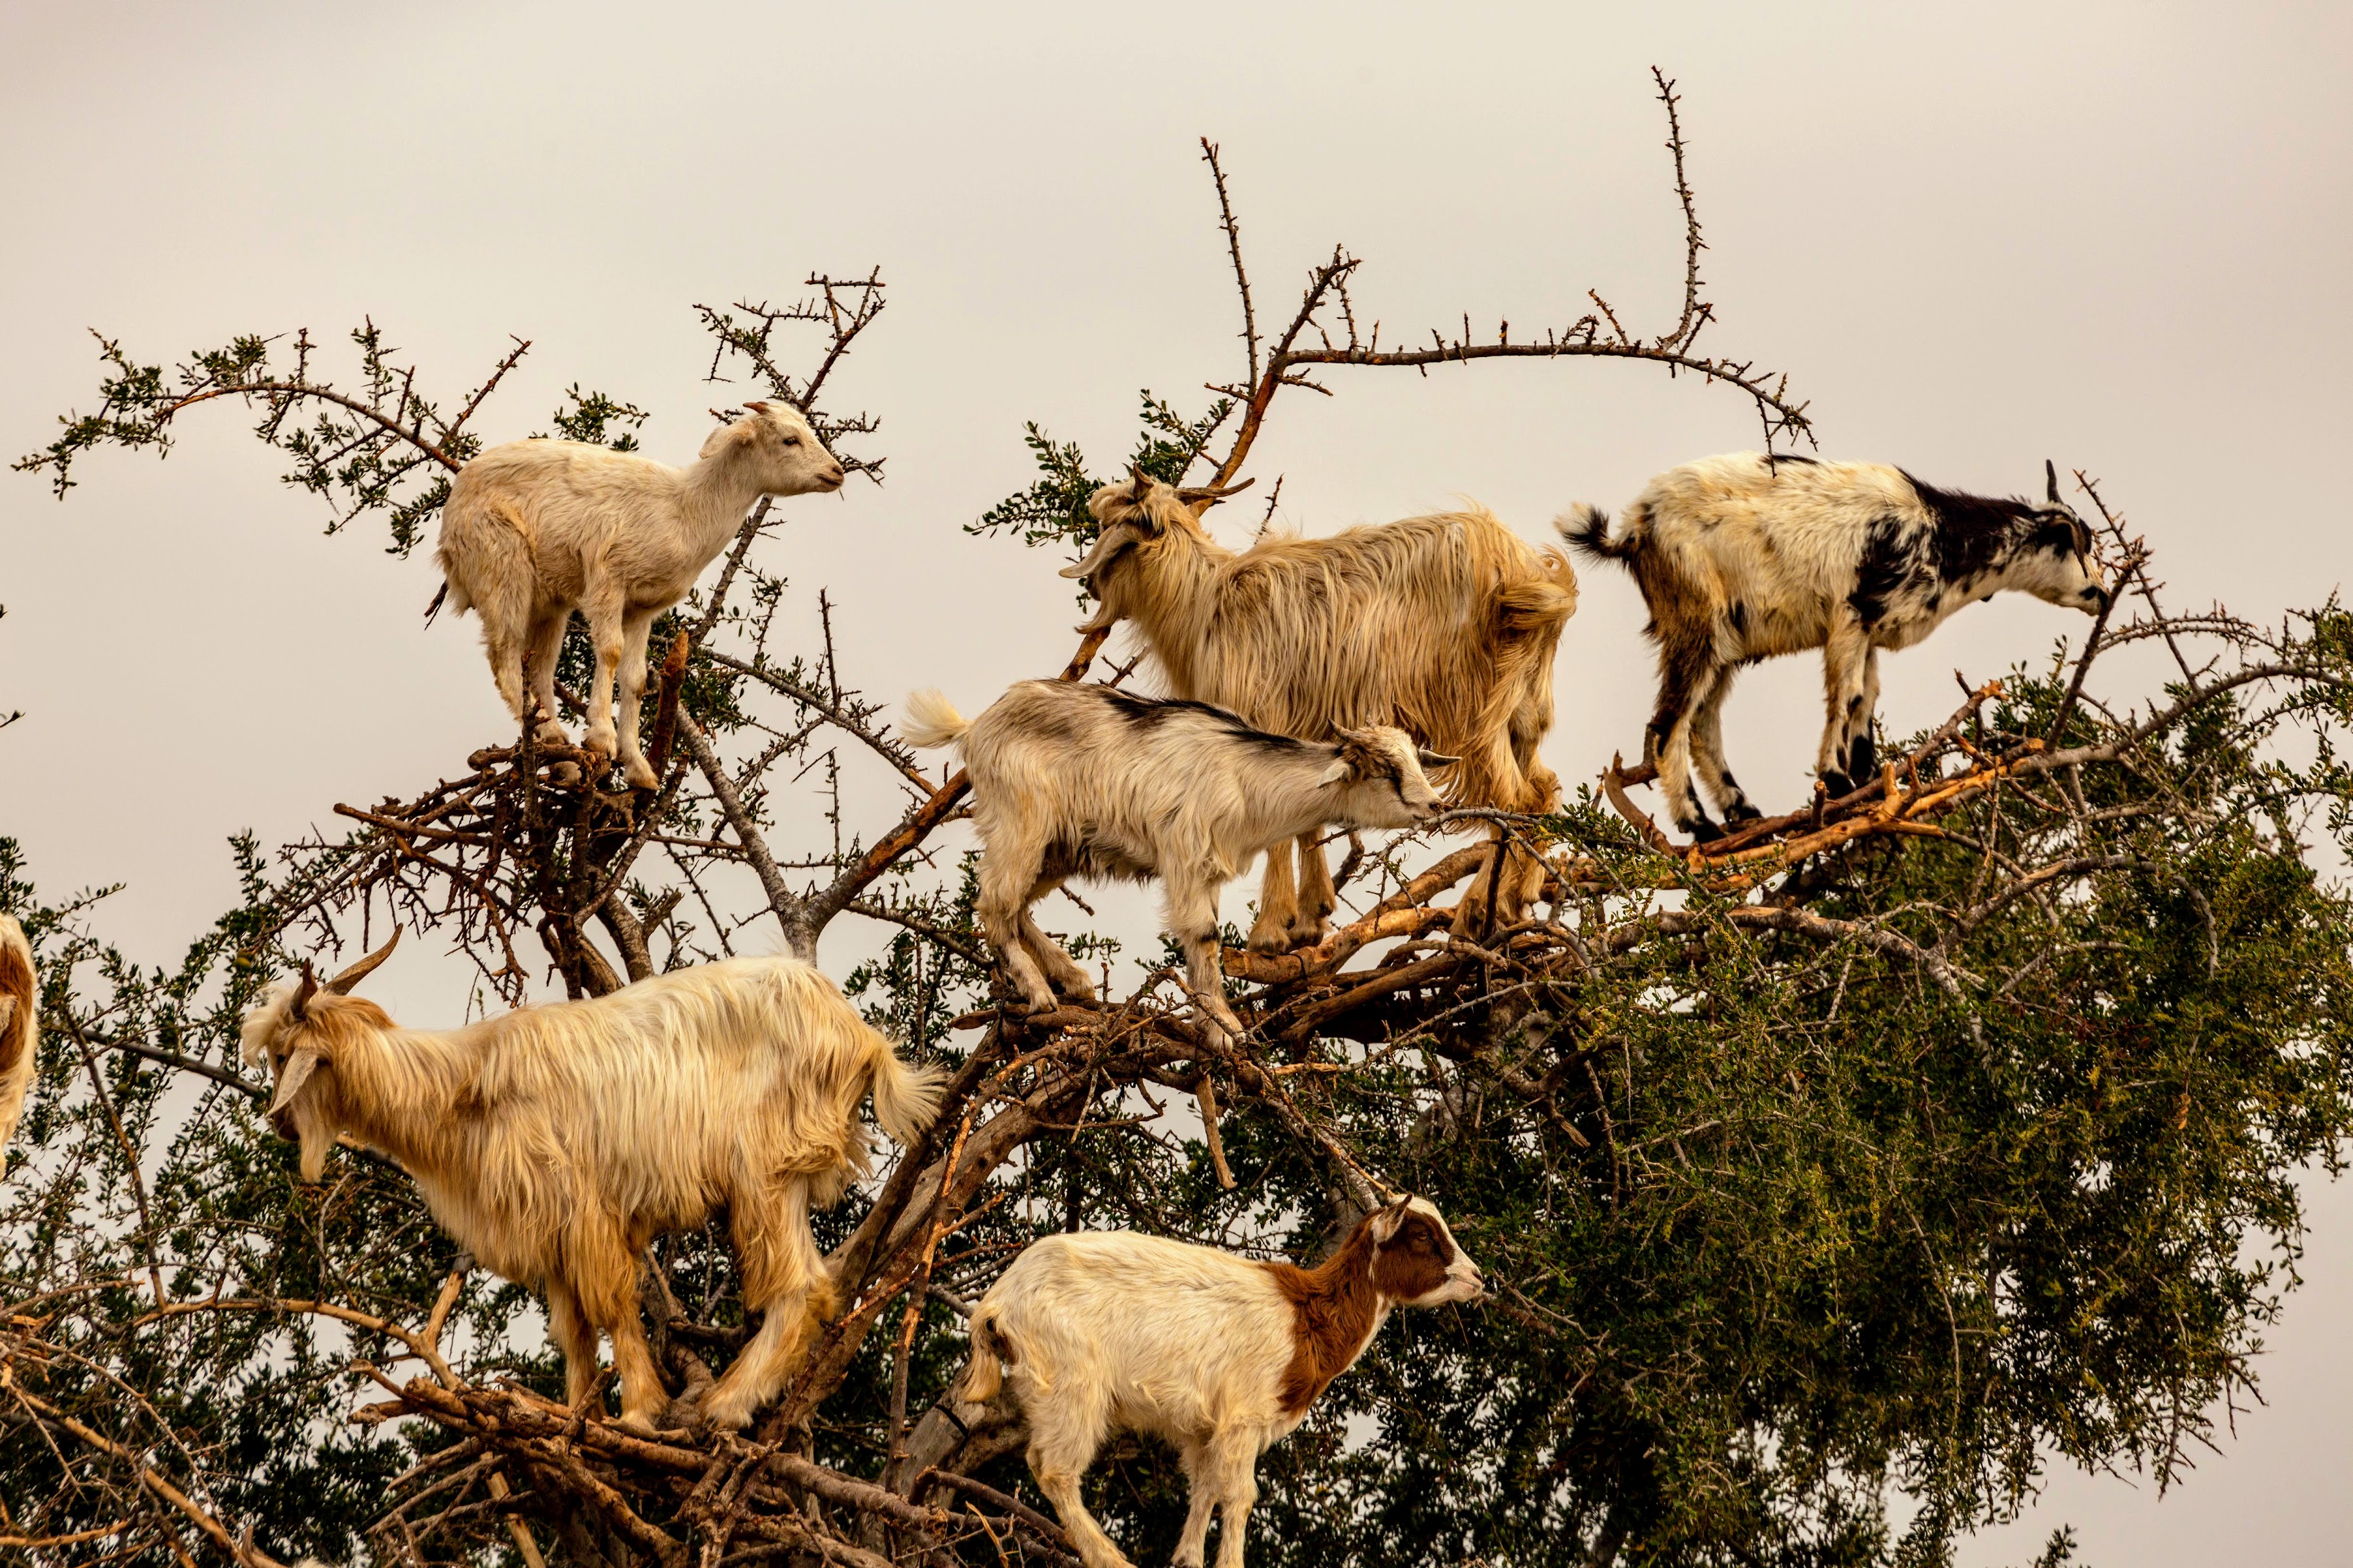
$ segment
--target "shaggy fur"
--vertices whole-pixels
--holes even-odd
[[[616,754],[612,691],[617,672],[620,692],[619,761],[631,786],[654,789],[659,784],[638,742],[648,637],[654,618],[686,596],[702,568],[734,537],[751,503],[760,496],[838,491],[845,472],[799,413],[786,405],[753,402],[748,416],[711,434],[696,463],[682,469],[599,446],[555,440],[522,440],[485,451],[459,471],[443,510],[437,555],[454,609],[480,613],[486,651],[501,697],[520,723],[526,717],[526,665],[542,741],[563,744],[553,685],[557,657],[571,614],[576,607],[587,623],[596,658],[583,746],[603,757]]]
[[[1240,554],[1216,544],[1173,488],[1141,479],[1097,490],[1090,509],[1103,527],[1092,550],[1062,575],[1082,579],[1100,603],[1088,630],[1132,618],[1174,694],[1229,708],[1261,728],[1309,740],[1329,740],[1347,728],[1392,724],[1427,746],[1461,755],[1446,790],[1451,803],[1515,811],[1544,811],[1557,803],[1557,780],[1535,754],[1553,719],[1551,668],[1561,630],[1577,605],[1577,577],[1564,555],[1535,550],[1482,509],[1350,529],[1325,539],[1268,538]],[[1320,937],[1337,901],[1324,857],[1311,837],[1298,842],[1301,885],[1293,885],[1290,851],[1271,848],[1251,946],[1271,952]],[[1542,865],[1523,853],[1507,863],[1499,893],[1484,871],[1463,899],[1456,927],[1469,933],[1495,918],[1516,921],[1541,884]]]
[[[638,1316],[639,1256],[655,1236],[701,1226],[723,1205],[732,1220],[747,1307],[765,1321],[711,1394],[701,1413],[711,1425],[739,1429],[780,1386],[801,1353],[809,1323],[833,1310],[832,1284],[809,1231],[809,1208],[832,1205],[871,1160],[856,1111],[871,1089],[876,1119],[892,1137],[908,1143],[930,1123],[940,1089],[936,1072],[907,1067],[822,973],[795,958],[737,959],[659,975],[598,999],[526,1008],[464,1027],[441,1032],[401,1029],[374,1003],[344,994],[370,963],[328,984],[281,985],[245,1021],[245,1059],[270,1066],[278,1090],[269,1115],[280,1134],[300,1140],[302,1177],[316,1182],[340,1133],[394,1157],[411,1173],[437,1220],[487,1268],[547,1293],[551,1332],[566,1355],[568,1396],[578,1403],[595,1379],[598,1331],[611,1335],[626,1426],[649,1432],[667,1402]]]
[[[1941,491],[1893,467],[1742,453],[1694,462],[1656,477],[1627,511],[1620,536],[1611,540],[1607,512],[1580,504],[1556,524],[1583,553],[1625,565],[1634,575],[1651,615],[1646,632],[1660,647],[1661,694],[1644,744],[1677,826],[1698,839],[1720,837],[1693,789],[1692,772],[1729,820],[1758,816],[1723,762],[1719,713],[1738,666],[1766,658],[1819,647],[1824,651],[1827,714],[1817,769],[1836,797],[1876,771],[1871,725],[1878,688],[1877,650],[1915,645],[1963,605],[2007,588],[2095,614],[2108,600],[2085,524],[2060,500],[2054,469],[2046,464],[2046,505]]]
[[[5,1151],[20,1119],[37,1066],[38,984],[33,952],[22,927],[15,918],[0,914],[0,1151]]]
[[[1190,1485],[1191,1507],[1173,1563],[1187,1568],[1201,1564],[1212,1510],[1223,1510],[1219,1568],[1241,1568],[1257,1457],[1299,1425],[1321,1390],[1356,1362],[1393,1308],[1474,1301],[1484,1292],[1479,1268],[1458,1247],[1437,1209],[1412,1197],[1365,1217],[1327,1261],[1314,1270],[1240,1258],[1218,1250],[1128,1232],[1049,1236],[1028,1247],[977,1304],[971,1317],[972,1353],[960,1397],[977,1404],[1008,1390],[1029,1426],[1029,1468],[1090,1568],[1124,1568],[1127,1561],[1082,1506],[1079,1481],[1114,1427],[1160,1436],[1177,1449]]]
[[[1163,879],[1168,929],[1183,945],[1196,1002],[1219,1024],[1238,1036],[1241,1027],[1224,1001],[1218,941],[1218,894],[1258,854],[1332,822],[1357,827],[1405,827],[1436,814],[1440,800],[1422,770],[1454,760],[1421,752],[1396,728],[1345,731],[1338,744],[1303,742],[1253,729],[1234,714],[1201,703],[1140,697],[1097,685],[1040,680],[1018,684],[969,723],[936,691],[911,696],[906,738],[920,748],[960,744],[971,779],[974,821],[987,850],[979,874],[978,919],[1018,986],[1035,1006],[1053,1006],[1055,986],[1081,997],[1094,994],[1083,970],[1030,920],[1029,907],[1071,877]]]

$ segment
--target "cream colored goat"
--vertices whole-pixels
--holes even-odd
[[[930,1123],[939,1094],[937,1073],[907,1066],[822,973],[792,957],[738,959],[658,975],[598,999],[526,1008],[457,1030],[403,1030],[373,1003],[345,994],[391,952],[392,942],[322,987],[311,978],[277,988],[244,1024],[244,1057],[274,1071],[273,1127],[300,1142],[303,1179],[318,1181],[339,1133],[391,1155],[413,1176],[437,1220],[487,1268],[546,1293],[551,1333],[565,1354],[569,1398],[580,1402],[596,1376],[598,1331],[611,1335],[626,1426],[649,1432],[668,1403],[638,1316],[639,1257],[655,1236],[701,1226],[723,1205],[731,1218],[748,1309],[765,1321],[702,1404],[704,1421],[738,1429],[774,1394],[803,1352],[811,1323],[834,1310],[833,1285],[809,1230],[809,1209],[834,1204],[871,1159],[856,1112],[871,1088],[877,1121],[897,1141],[910,1142]]]
[[[1557,803],[1558,780],[1535,756],[1553,719],[1551,668],[1561,630],[1577,605],[1577,577],[1563,554],[1534,549],[1482,509],[1349,529],[1329,538],[1268,538],[1240,554],[1217,544],[1176,489],[1142,478],[1098,489],[1089,505],[1102,530],[1088,555],[1061,574],[1082,581],[1101,604],[1088,631],[1132,618],[1173,694],[1229,709],[1262,730],[1324,742],[1347,729],[1393,724],[1430,748],[1461,756],[1447,788],[1452,805],[1541,811]],[[1271,849],[1251,946],[1269,952],[1318,938],[1337,901],[1324,856],[1312,835],[1298,840],[1300,880],[1294,884],[1288,847]],[[1481,873],[1459,908],[1457,930],[1477,931],[1490,916],[1515,921],[1541,885],[1542,864],[1523,853]]]
[[[37,1066],[38,984],[32,950],[21,925],[15,918],[0,914],[0,1152],[4,1152],[20,1119]]]
[[[1241,1568],[1259,1455],[1298,1426],[1322,1391],[1356,1361],[1394,1308],[1475,1301],[1484,1293],[1482,1276],[1430,1202],[1411,1196],[1364,1217],[1328,1260],[1314,1269],[1243,1258],[1212,1248],[1130,1232],[1052,1235],[1029,1246],[971,1312],[972,1357],[957,1394],[969,1405],[1008,1393],[1028,1424],[1029,1468],[1089,1568],[1127,1568],[1127,1561],[1082,1505],[1080,1480],[1114,1428],[1158,1435],[1176,1448],[1191,1488],[1189,1512],[1172,1561],[1179,1568],[1200,1568],[1213,1509],[1223,1513],[1219,1568]]]
[[[459,472],[444,506],[437,553],[453,609],[480,615],[484,645],[501,697],[520,723],[526,718],[525,665],[543,742],[564,742],[552,684],[565,630],[575,607],[587,622],[596,661],[582,744],[603,758],[615,756],[614,682],[619,682],[618,755],[628,783],[643,789],[659,784],[638,742],[648,637],[654,618],[686,596],[701,572],[734,537],[751,503],[760,496],[838,491],[846,473],[804,417],[789,405],[754,402],[746,416],[710,435],[696,463],[681,469],[600,446],[556,440],[519,440],[483,452]]]

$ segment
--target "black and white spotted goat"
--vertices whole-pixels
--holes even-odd
[[[1584,554],[1622,563],[1633,574],[1651,615],[1646,632],[1660,647],[1661,690],[1643,748],[1677,826],[1699,841],[1721,837],[1694,791],[1693,772],[1728,821],[1758,816],[1723,761],[1720,712],[1736,668],[1771,656],[1822,648],[1828,713],[1816,768],[1835,799],[1876,772],[1872,720],[1878,690],[1877,651],[1916,644],[1962,605],[2009,588],[2094,614],[2109,600],[2086,524],[2060,500],[2054,468],[2046,462],[2047,501],[2040,505],[1938,489],[1894,467],[1745,453],[1705,458],[1658,475],[1633,503],[1613,541],[1608,513],[1588,504],[1572,508],[1555,525]]]

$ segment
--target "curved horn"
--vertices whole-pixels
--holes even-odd
[[[1130,499],[1133,503],[1140,503],[1147,498],[1153,480],[1142,469],[1140,464],[1131,464],[1131,474],[1133,484]]]
[[[1426,750],[1418,751],[1418,763],[1426,771],[1457,764],[1461,760],[1461,756],[1438,753]]]
[[[771,405],[766,401],[750,401],[742,405],[748,410],[759,414],[765,414],[769,411]]]
[[[2063,504],[2055,471],[2055,464],[2050,459],[2046,458],[2046,480],[2048,500],[2054,505]]]
[[[288,1016],[291,1021],[300,1022],[305,1020],[307,1005],[319,991],[320,987],[310,963],[306,961],[302,967],[302,977],[288,1010]]]
[[[1250,488],[1255,481],[1253,477],[1228,486],[1182,487],[1176,490],[1179,499],[1189,503],[1205,500],[1218,500],[1231,496]]]
[[[328,982],[323,988],[333,994],[348,994],[357,984],[388,958],[397,944],[402,932],[396,925],[391,939],[380,948],[362,959]]]

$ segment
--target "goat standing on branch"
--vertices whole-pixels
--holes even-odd
[[[1484,1292],[1480,1269],[1458,1247],[1437,1208],[1411,1196],[1364,1217],[1327,1261],[1311,1271],[1137,1233],[1080,1233],[1048,1237],[1030,1245],[980,1300],[971,1316],[972,1355],[960,1394],[968,1404],[984,1403],[1008,1389],[1029,1426],[1029,1466],[1089,1568],[1127,1568],[1128,1562],[1083,1507],[1079,1481],[1114,1426],[1161,1436],[1176,1447],[1190,1487],[1190,1509],[1172,1562],[1180,1568],[1200,1568],[1212,1510],[1223,1512],[1219,1568],[1241,1568],[1259,1455],[1299,1426],[1317,1395],[1361,1355],[1393,1308],[1476,1301]]]
[[[940,1090],[936,1072],[907,1066],[822,973],[790,957],[739,959],[661,974],[596,1000],[529,1007],[449,1032],[399,1029],[378,1005],[347,993],[390,954],[395,940],[322,986],[311,976],[277,989],[244,1023],[244,1058],[273,1069],[272,1128],[300,1142],[301,1177],[316,1182],[340,1133],[396,1158],[416,1180],[436,1219],[487,1268],[546,1293],[550,1332],[565,1354],[568,1400],[577,1406],[596,1379],[597,1333],[611,1335],[626,1426],[650,1433],[668,1403],[638,1317],[639,1257],[655,1236],[702,1226],[723,1205],[740,1256],[745,1310],[765,1314],[761,1329],[711,1392],[700,1413],[713,1426],[740,1429],[776,1391],[799,1357],[811,1322],[834,1310],[833,1284],[808,1228],[811,1206],[830,1206],[871,1163],[856,1110],[871,1089],[877,1121],[894,1140],[912,1142],[932,1121]]]
[[[839,491],[847,474],[801,412],[786,405],[753,401],[745,416],[712,433],[694,464],[682,469],[596,445],[541,439],[508,443],[484,453],[459,471],[444,509],[437,553],[455,610],[480,614],[485,648],[501,696],[519,722],[528,722],[526,665],[542,742],[565,743],[553,693],[556,659],[574,608],[587,623],[596,665],[588,691],[584,748],[603,759],[617,754],[612,709],[616,675],[619,683],[618,756],[628,784],[645,790],[660,784],[638,745],[648,637],[654,618],[686,596],[702,569],[736,536],[750,505],[761,496]]]
[[[0,1169],[5,1169],[5,1151],[20,1119],[37,1066],[38,983],[32,949],[20,923],[14,917],[0,915]]]
[[[1553,720],[1551,666],[1562,627],[1576,609],[1576,574],[1557,551],[1537,552],[1482,510],[1348,529],[1328,539],[1271,538],[1239,554],[1211,540],[1182,492],[1138,473],[1131,483],[1103,487],[1089,505],[1101,528],[1089,553],[1061,574],[1081,580],[1099,602],[1088,632],[1132,619],[1176,695],[1230,710],[1259,728],[1320,742],[1367,726],[1397,726],[1423,744],[1458,754],[1449,793],[1451,803],[1519,812],[1546,811],[1557,802],[1557,779],[1535,755]],[[1272,952],[1320,939],[1338,901],[1324,856],[1312,834],[1301,835],[1296,884],[1288,845],[1271,846],[1251,948]],[[1520,851],[1484,869],[1462,900],[1456,929],[1475,931],[1489,917],[1516,921],[1541,884],[1542,864]]]
[[[1834,798],[1868,781],[1877,767],[1871,726],[1878,689],[1877,650],[1917,644],[1964,605],[2008,588],[2097,615],[2110,596],[2085,523],[2060,500],[2054,467],[2047,463],[2045,505],[1941,490],[1890,466],[1746,453],[1707,458],[1658,475],[1627,511],[1624,529],[1613,541],[1606,511],[1580,503],[1556,522],[1563,536],[1588,557],[1622,563],[1633,574],[1651,616],[1645,633],[1660,647],[1661,691],[1643,746],[1677,826],[1699,841],[1721,837],[1693,788],[1693,771],[1728,821],[1759,816],[1724,763],[1720,711],[1738,666],[1769,657],[1819,647],[1824,651],[1827,714],[1816,769]]]
[[[1094,991],[1082,968],[1034,924],[1028,909],[1070,877],[1162,879],[1166,893],[1166,925],[1184,948],[1194,999],[1217,1025],[1239,1037],[1242,1027],[1224,999],[1218,935],[1218,893],[1257,855],[1333,823],[1368,828],[1407,828],[1437,815],[1440,804],[1423,770],[1456,761],[1420,751],[1396,728],[1343,731],[1337,743],[1314,743],[1253,729],[1237,715],[1198,702],[1145,698],[1101,686],[1039,680],[1018,684],[975,721],[967,721],[936,691],[911,696],[906,738],[918,748],[959,744],[970,776],[975,825],[985,844],[976,915],[1023,996],[1041,1010],[1055,1006],[1054,990],[1091,999]]]

